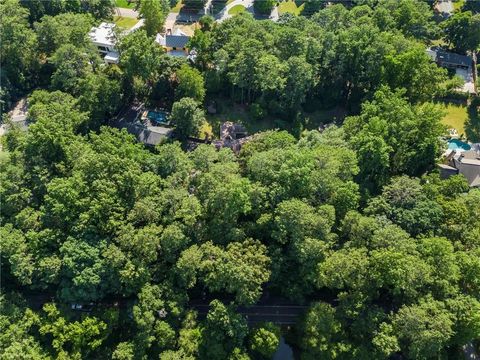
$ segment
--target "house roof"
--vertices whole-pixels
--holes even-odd
[[[162,46],[165,46],[166,45],[165,40],[165,36],[159,33],[156,36],[156,37],[155,41]]]
[[[113,23],[102,22],[98,27],[94,27],[90,30],[89,35],[93,43],[98,46],[114,46],[116,41],[115,34],[113,30],[116,25]]]
[[[464,175],[468,182],[471,187],[480,187],[480,156],[474,151],[469,151],[467,152],[463,152],[461,156],[454,158],[454,166],[458,169],[460,174]]]
[[[436,49],[436,61],[439,62],[446,63],[468,67],[472,66],[472,60],[471,58],[467,56],[445,51],[441,49]]]
[[[166,47],[184,48],[190,39],[191,38],[185,35],[166,35],[165,39],[165,43]]]

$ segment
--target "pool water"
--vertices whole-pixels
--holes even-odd
[[[168,124],[167,115],[165,112],[161,111],[148,111],[147,116],[150,120],[156,123],[161,124]]]
[[[453,139],[448,141],[448,149],[462,151],[467,151],[471,149],[471,146],[468,144],[464,142],[457,139]]]

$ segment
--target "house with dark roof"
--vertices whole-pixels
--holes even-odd
[[[441,178],[447,178],[453,175],[462,174],[466,179],[470,187],[480,187],[480,146],[478,150],[471,150],[460,152],[456,152],[451,155],[447,157],[448,164],[439,164]]]
[[[426,50],[428,54],[439,66],[454,69],[463,69],[468,70],[473,64],[472,58],[468,56],[446,51],[440,48],[436,47],[431,48]]]
[[[251,139],[251,136],[247,136],[248,134],[246,129],[243,125],[231,122],[226,122],[221,125],[220,132],[220,139],[216,140],[212,143],[217,149],[227,147],[231,149],[236,153],[239,152],[243,144]]]
[[[187,44],[190,39],[190,37],[180,30],[178,29],[173,32],[168,29],[166,34],[157,34],[155,41],[164,48],[169,55],[176,56],[187,57],[188,53]]]
[[[476,94],[476,68],[474,59],[472,57],[447,51],[439,47],[427,48],[427,53],[435,63],[439,66],[450,69],[455,70],[455,74],[464,81],[463,85],[456,90],[467,93]]]

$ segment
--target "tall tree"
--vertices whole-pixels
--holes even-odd
[[[193,68],[188,65],[184,64],[177,70],[176,75],[176,79],[178,82],[177,88],[175,90],[175,98],[178,100],[185,97],[188,97],[193,99],[202,104],[205,96],[205,85],[203,77],[201,73],[197,69]]]
[[[173,106],[171,116],[171,120],[176,126],[175,130],[176,134],[179,138],[184,140],[189,136],[195,136],[198,134],[200,127],[204,120],[204,112],[199,108],[200,104],[193,99],[185,97],[174,103]]]
[[[144,26],[148,36],[155,36],[159,32],[161,32],[163,26],[169,11],[169,5],[168,0],[159,0],[155,1],[149,0],[141,0],[140,2],[139,11],[140,15],[145,19],[145,24]]]
[[[480,14],[473,15],[471,11],[464,12],[457,12],[442,24],[447,42],[455,47],[459,52],[476,51],[480,46]]]

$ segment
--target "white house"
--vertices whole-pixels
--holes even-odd
[[[114,30],[116,24],[103,22],[97,27],[94,27],[90,30],[89,35],[93,43],[97,48],[100,54],[103,58],[106,63],[113,64],[117,64],[119,61],[119,54],[115,48],[116,40],[116,36]]]

